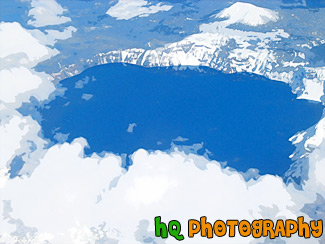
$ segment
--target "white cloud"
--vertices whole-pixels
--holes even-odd
[[[122,169],[120,157],[108,154],[101,158],[96,155],[84,157],[83,152],[86,142],[79,138],[70,144],[55,145],[47,151],[40,164],[30,177],[10,179],[0,191],[0,213],[9,216],[0,221],[2,235],[0,241],[13,234],[16,228],[12,220],[20,220],[24,227],[18,239],[26,238],[27,232],[31,237],[30,243],[37,243],[36,239],[44,238],[55,243],[85,243],[107,238],[118,240],[122,243],[134,243],[136,237],[141,244],[146,237],[155,238],[152,232],[154,230],[153,221],[154,217],[160,215],[164,221],[175,219],[181,220],[184,235],[186,234],[188,218],[198,218],[205,214],[212,223],[217,219],[243,219],[268,218],[272,219],[285,218],[294,218],[304,214],[299,211],[307,203],[316,198],[315,192],[320,190],[319,184],[324,187],[323,182],[314,177],[311,185],[317,188],[299,191],[290,186],[286,186],[280,177],[270,175],[262,176],[257,180],[246,182],[241,174],[227,169],[222,169],[219,163],[194,154],[185,154],[176,150],[168,153],[158,151],[149,153],[144,150],[139,150],[132,155],[133,164],[127,173]],[[213,243],[248,243],[254,239],[236,237],[214,239]],[[307,240],[295,237],[285,240],[289,243],[317,243],[313,240]],[[183,243],[206,243],[212,240],[198,238],[188,239]],[[170,237],[165,243],[179,243]],[[198,168],[195,164],[206,165],[205,169]],[[10,205],[12,211],[8,211],[8,205],[5,209],[5,203]],[[31,227],[36,231],[32,236]],[[140,231],[142,235],[135,235]]]
[[[28,20],[28,24],[37,27],[42,27],[52,25],[59,25],[70,21],[72,20],[68,17],[62,16],[63,14],[66,10],[62,8],[63,7],[54,0],[32,0],[31,4],[32,8],[29,10],[29,14],[27,14],[33,18],[33,20]]]
[[[107,14],[119,20],[123,20],[121,19],[127,20],[136,17],[146,17],[152,14],[162,11],[167,11],[169,10],[174,6],[170,5],[164,5],[161,3],[159,3],[155,5],[148,3],[148,1],[142,0],[119,0],[117,4],[108,9],[106,13]]]
[[[44,45],[30,33],[19,24],[15,22],[12,23],[0,22],[0,32],[1,36],[0,41],[0,60],[2,58],[0,74],[0,103],[5,103],[7,107],[16,108],[21,106],[22,102],[26,102],[33,96],[40,101],[48,98],[48,95],[55,90],[54,86],[52,83],[53,78],[43,72],[35,72],[32,68],[40,62],[49,58],[57,54],[58,50],[51,49]]]
[[[319,102],[321,102],[321,99],[324,94],[323,88],[324,86],[324,80],[313,79],[309,79],[305,78],[303,80],[304,85],[304,89],[302,93],[299,97],[299,99],[306,99],[313,100]],[[325,75],[325,67],[324,68],[323,66],[322,71]]]
[[[0,133],[0,169],[6,167],[8,162],[14,158],[16,154],[16,151],[19,150],[21,141],[28,131],[28,125],[19,117],[17,116],[13,116],[9,121],[3,120],[1,120]]]
[[[28,30],[33,36],[35,38],[42,44],[45,45],[54,46],[58,39],[59,40],[65,40],[72,37],[72,34],[78,30],[75,27],[71,26],[68,27],[64,28],[64,30],[62,31],[55,30],[49,29],[51,30],[45,30],[44,33],[38,29]]]
[[[307,182],[303,185],[305,190],[309,190],[311,192],[316,192],[320,194],[325,198],[325,145],[325,139],[323,139],[322,143],[313,151],[309,158],[309,170],[308,174],[309,178]]]
[[[7,177],[7,173],[10,168],[10,163],[15,156],[20,156],[26,162],[20,173],[23,174],[30,174],[39,163],[39,159],[42,155],[43,149],[47,142],[40,137],[40,124],[29,116],[22,116],[16,109],[20,107],[23,102],[28,102],[32,96],[39,101],[45,101],[55,89],[53,82],[52,84],[53,77],[43,72],[36,72],[33,68],[40,62],[50,58],[58,53],[57,49],[52,49],[46,46],[51,42],[55,42],[56,38],[66,38],[70,35],[69,33],[75,31],[74,27],[69,27],[61,33],[48,31],[47,36],[38,30],[28,30],[22,27],[19,23],[15,22],[10,23],[6,22],[0,22],[0,67],[0,118],[1,150],[0,175]]]
[[[134,128],[138,125],[136,123],[132,123],[128,125],[127,132],[129,133],[133,133]]]
[[[10,104],[15,107],[20,107],[23,102],[27,102],[32,95],[40,101],[47,98],[49,94],[55,90],[55,88],[51,81],[53,78],[43,73],[39,73],[22,66],[20,67],[0,70],[0,101],[5,103]]]
[[[26,64],[30,62],[40,61],[42,59],[47,58],[57,53],[43,45],[36,39],[25,29],[18,23],[16,22],[9,23],[5,22],[0,22],[0,58],[4,59],[6,63],[22,64]],[[1,62],[1,67],[6,64]],[[21,57],[18,55],[22,55]]]
[[[88,76],[86,76],[86,77],[82,79],[77,81],[75,84],[75,88],[80,89],[81,89],[85,86],[84,85],[88,84],[89,80],[90,80]]]
[[[176,138],[172,140],[175,142],[184,142],[190,140],[188,138],[184,138],[184,137],[179,136]]]
[[[91,158],[83,158],[82,154],[85,144],[85,140],[78,140],[71,144],[57,145],[49,150],[41,161],[41,166],[34,171],[31,177],[19,178],[7,181],[5,187],[0,191],[4,194],[1,200],[3,200],[7,199],[11,201],[11,207],[15,210],[10,214],[12,218],[21,219],[26,226],[35,226],[40,232],[47,233],[55,233],[59,239],[61,230],[66,236],[70,228],[75,227],[77,221],[82,224],[94,224],[90,221],[96,221],[96,218],[101,218],[101,216],[96,216],[91,213],[99,200],[101,195],[108,191],[112,181],[123,173],[124,169],[119,166],[121,162],[119,158],[113,155],[105,155],[104,158],[100,158],[95,155]],[[8,220],[1,221],[0,227],[11,223],[4,224]],[[1,201],[1,211],[3,210],[3,202]],[[4,234],[5,227],[0,230]],[[26,202],[20,202],[24,198]],[[26,211],[29,208],[31,212]]]
[[[46,141],[40,137],[40,132],[41,128],[39,124],[29,116],[23,116],[16,111],[11,113],[7,110],[1,112],[0,135],[0,158],[1,160],[0,165],[0,169],[10,168],[10,164],[12,160],[15,156],[21,156],[27,162],[21,171],[22,174],[30,174],[35,168],[39,163],[39,159],[37,159],[43,155],[43,149]]]
[[[14,68],[7,70],[0,70],[0,101],[7,103],[11,103],[15,102],[16,96],[37,88],[41,83],[42,81],[39,76],[33,75],[27,68],[23,67]]]
[[[81,98],[87,101],[91,99],[93,96],[92,94],[85,94],[87,93],[81,95],[83,96]]]

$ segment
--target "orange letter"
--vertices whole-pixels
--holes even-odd
[[[293,220],[289,220],[291,219],[287,220],[286,221],[286,237],[291,237],[291,235],[297,232],[298,228],[297,222]]]
[[[235,226],[239,225],[238,224],[238,220],[227,220],[227,222],[226,222],[229,227],[229,237],[234,237],[235,235]]]
[[[320,237],[322,235],[323,231],[323,222],[322,220],[318,220],[317,222],[317,226],[315,225],[316,221],[311,221],[310,223],[312,230],[312,235],[316,238]]]
[[[215,222],[214,225],[214,233],[219,237],[221,237],[225,235],[227,230],[226,227],[225,223],[221,220],[219,220]]]
[[[298,235],[301,237],[310,238],[310,228],[308,224],[304,222],[304,217],[300,216],[302,217],[298,217]]]
[[[269,233],[269,237],[270,239],[274,239],[275,238],[274,229],[273,231],[274,224],[272,220],[271,220],[265,219],[267,220],[263,220],[263,235],[264,237],[268,236],[268,231]]]
[[[191,238],[200,231],[200,222],[196,220],[192,219],[191,218],[188,222],[188,236]],[[195,224],[195,229],[194,227]]]
[[[212,225],[208,222],[206,222],[207,217],[202,217],[200,218],[201,226],[201,236],[203,237],[207,236],[207,238],[213,238],[213,234]]]
[[[279,236],[279,232],[281,232],[281,236],[284,237],[286,235],[285,230],[284,224],[283,220],[277,220],[275,230],[275,236],[277,237]]]
[[[242,220],[239,224],[239,232],[241,236],[246,237],[250,235],[251,233],[251,226],[249,222],[245,220]]]
[[[260,238],[262,234],[262,226],[263,220],[254,220],[252,223],[252,234],[254,238]]]

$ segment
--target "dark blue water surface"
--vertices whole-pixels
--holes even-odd
[[[246,74],[225,74],[206,68],[201,72],[190,70],[176,71],[171,68],[147,68],[131,65],[109,64],[91,68],[79,75],[62,81],[61,84],[67,89],[63,97],[58,97],[40,111],[43,117],[42,124],[45,136],[54,140],[61,140],[57,133],[69,134],[68,141],[81,136],[88,140],[90,147],[86,153],[106,151],[129,154],[140,148],[169,150],[171,141],[179,136],[190,139],[183,144],[204,143],[204,148],[211,152],[209,157],[221,161],[227,161],[228,165],[242,171],[252,168],[258,168],[261,173],[269,173],[283,175],[291,163],[289,156],[295,149],[288,140],[296,132],[306,129],[314,124],[320,119],[322,112],[322,105],[302,100],[296,100],[288,85],[258,76]],[[137,124],[132,133],[126,131],[131,123]]]

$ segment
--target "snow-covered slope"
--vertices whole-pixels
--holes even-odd
[[[218,14],[217,13],[216,17],[221,18],[227,18],[228,23],[233,23],[231,24],[239,23],[254,26],[262,25],[267,23],[270,21],[275,21],[279,18],[277,12],[267,9],[255,6],[255,5],[247,3],[237,2],[225,9]]]
[[[305,55],[304,51],[309,52],[309,46],[317,46],[325,43],[325,40],[319,39],[303,46],[298,46],[294,49],[287,50],[282,47],[283,43],[290,42],[294,39],[282,29],[274,29],[268,32],[246,31],[231,28],[232,23],[247,23],[254,25],[265,23],[270,20],[274,21],[278,18],[276,12],[266,9],[257,7],[251,4],[237,3],[220,12],[218,16],[228,16],[229,20],[217,21],[200,25],[200,33],[191,35],[178,42],[171,43],[159,48],[148,50],[137,48],[101,53],[90,59],[84,60],[82,64],[63,68],[61,73],[53,75],[59,80],[69,76],[75,75],[79,68],[108,63],[119,62],[123,62],[151,67],[158,66],[205,66],[228,73],[243,72],[247,72],[265,76],[270,79],[284,82],[290,84],[293,91],[298,97],[315,101],[321,101],[321,97],[325,94],[323,90],[325,77],[324,75],[325,67],[310,67],[309,62],[305,59]]]
[[[252,40],[258,40],[257,36],[251,39],[241,38],[238,36],[226,35],[211,33],[201,33],[189,37],[179,42],[166,45],[165,47],[152,50],[137,49],[137,48],[98,54],[93,60],[88,60],[87,64],[90,66],[108,63],[121,62],[146,66],[150,67],[161,66],[165,67],[172,66],[207,66],[226,73],[247,72],[265,76],[270,79],[280,81],[287,83],[291,86],[294,93],[300,98],[316,101],[320,101],[324,93],[323,89],[324,85],[324,77],[325,67],[308,67],[308,62],[300,61],[296,57],[299,53],[293,50],[285,54],[293,59],[286,61],[283,57],[283,51],[271,50],[263,47],[266,43],[270,41],[267,37],[263,40],[254,45],[249,42]]]

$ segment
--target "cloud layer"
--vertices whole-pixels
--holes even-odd
[[[141,149],[132,155],[133,164],[126,173],[121,166],[121,158],[110,153],[100,157],[95,154],[90,157],[85,157],[83,151],[87,141],[78,139],[70,144],[56,145],[47,150],[31,177],[16,178],[6,181],[5,186],[0,190],[2,215],[6,216],[0,223],[2,234],[1,241],[11,240],[12,234],[20,230],[18,240],[28,239],[34,243],[43,238],[54,243],[84,243],[107,238],[118,240],[122,243],[134,243],[135,234],[141,230],[142,236],[136,240],[144,244],[145,239],[153,238],[150,243],[154,243],[153,222],[154,217],[159,215],[166,221],[177,219],[181,221],[185,236],[187,228],[187,218],[198,218],[205,215],[212,222],[218,219],[245,219],[249,220],[267,218],[275,220],[293,218],[303,215],[308,220],[308,216],[300,211],[306,203],[316,201],[316,192],[324,196],[324,181],[317,177],[325,174],[325,170],[322,166],[324,159],[318,160],[323,153],[322,147],[314,152],[311,158],[314,171],[310,172],[310,178],[302,191],[297,190],[291,185],[286,186],[280,177],[268,175],[246,182],[241,174],[221,167],[219,163],[194,154],[185,154],[177,150],[168,153],[158,151],[150,153]],[[215,239],[213,243],[247,243],[255,240],[238,237]],[[211,240],[198,238],[186,239],[186,243],[211,242]],[[299,239],[299,243],[318,243],[316,241]],[[297,236],[285,242],[297,243]],[[178,242],[170,237],[165,243]],[[22,225],[18,228],[15,222],[19,220]],[[144,229],[140,229],[141,223],[146,223]],[[102,230],[102,236],[98,235]]]
[[[33,20],[29,20],[27,24],[31,25],[35,27],[42,27],[52,25],[59,25],[71,21],[71,18],[64,16],[63,15],[63,14],[66,10],[59,4],[54,0],[32,0],[31,3],[31,8],[28,15],[33,18]]]
[[[161,3],[156,4],[156,5],[148,3],[148,1],[142,0],[119,0],[117,4],[108,9],[106,13],[107,14],[119,20],[128,20],[135,17],[146,17],[152,14],[156,13],[160,11],[167,11],[169,10],[174,6],[170,5],[165,5]]]

